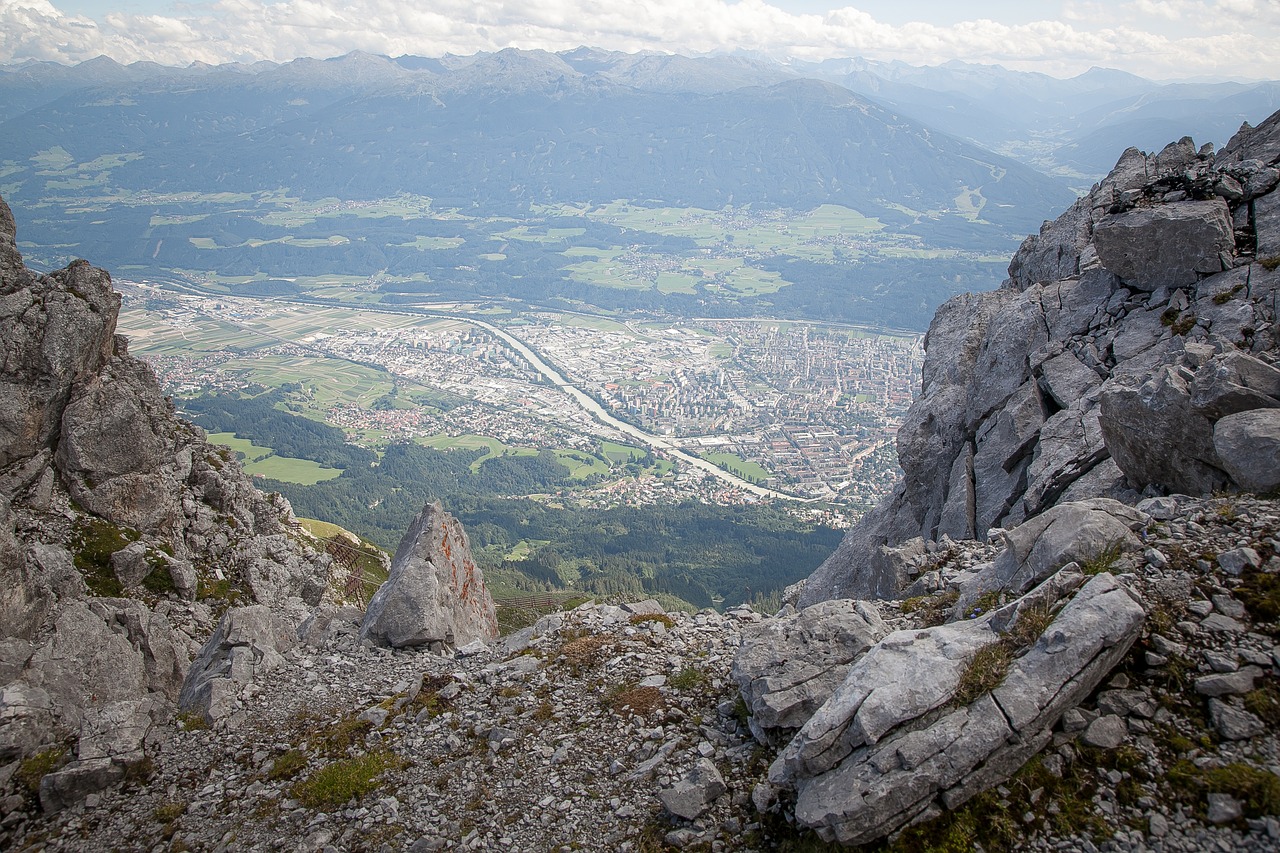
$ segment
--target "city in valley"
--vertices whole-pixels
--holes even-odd
[[[922,354],[921,336],[827,324],[753,319],[704,319],[658,322],[478,305],[434,304],[411,309],[338,307],[282,301],[173,293],[149,284],[120,281],[126,300],[119,328],[132,339],[132,351],[150,362],[175,400],[222,391],[284,389],[292,412],[342,427],[352,442],[375,448],[406,439],[441,448],[483,448],[494,454],[554,451],[582,486],[565,497],[589,504],[650,503],[693,497],[727,503],[773,497],[798,499],[837,524],[884,493],[897,473],[894,435],[916,388]],[[246,453],[247,471],[258,461]]]

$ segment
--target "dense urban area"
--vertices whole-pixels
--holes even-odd
[[[340,426],[354,443],[372,447],[403,439],[446,448],[488,439],[491,452],[551,448],[589,460],[605,443],[634,450],[626,462],[662,460],[664,445],[702,457],[744,481],[801,499],[857,507],[871,503],[897,473],[893,436],[910,400],[922,353],[919,336],[882,334],[850,327],[761,320],[622,321],[568,313],[473,314],[467,306],[444,306],[430,314],[320,308],[281,301],[178,295],[130,282],[120,283],[129,298],[125,319],[137,353],[152,363],[169,393],[181,398],[254,387],[284,387],[303,397],[299,413]],[[584,478],[583,500],[640,504],[693,496],[717,502],[755,499],[678,463],[653,470],[667,476],[632,479]],[[499,329],[533,351],[614,417],[657,439],[650,447],[591,412],[490,329]]]

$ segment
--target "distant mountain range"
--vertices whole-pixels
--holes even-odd
[[[303,116],[322,119],[319,110],[348,98],[378,94],[407,107],[423,94],[438,96],[447,104],[461,94],[518,95],[549,97],[605,99],[622,95],[715,95],[806,79],[835,83],[908,120],[1007,155],[1045,173],[1070,179],[1076,187],[1105,175],[1127,144],[1155,150],[1183,134],[1221,145],[1246,121],[1256,122],[1280,107],[1280,82],[1158,83],[1124,72],[1097,68],[1068,79],[956,61],[925,67],[855,58],[811,63],[740,56],[690,57],[649,53],[631,54],[586,48],[557,53],[509,50],[463,57],[387,57],[358,52],[331,59],[210,66],[198,62],[183,70],[145,62],[123,66],[103,56],[71,67],[44,61],[0,69],[0,121],[12,120],[86,90],[111,89],[174,99],[190,98],[195,114],[220,126],[194,125],[196,133],[219,129],[241,132]],[[211,92],[233,93],[244,102],[220,107]],[[77,108],[75,100],[64,102],[54,115],[69,119]],[[96,98],[78,106],[104,105],[110,99]],[[39,111],[32,118],[40,122],[51,116]]]
[[[0,75],[6,121],[0,127],[0,150],[11,163],[10,194],[18,200],[42,198],[64,178],[23,167],[58,146],[79,164],[110,156],[129,158],[112,169],[111,182],[127,190],[250,192],[280,186],[305,197],[376,198],[402,192],[425,195],[468,213],[522,213],[533,203],[631,200],[716,209],[728,204],[759,204],[804,209],[828,202],[847,206],[890,223],[909,224],[915,212],[952,212],[958,195],[976,190],[985,201],[982,218],[1004,230],[1025,231],[1070,198],[1063,187],[1015,160],[997,155],[830,82],[799,77],[788,69],[747,60],[635,56],[580,50],[562,55],[508,50],[461,60],[392,59],[357,53],[332,60],[177,70],[96,60],[71,69],[39,63]]]
[[[548,239],[532,249],[502,248],[510,222],[597,233],[603,206],[622,200],[641,208],[809,211],[832,204],[870,222],[867,241],[827,245],[810,238],[801,252],[757,248],[736,255],[714,239],[664,230],[637,241],[633,220],[596,241],[603,258],[641,242],[687,272],[698,257],[734,258],[791,288],[776,297],[689,285],[687,310],[794,311],[831,317],[829,306],[861,301],[849,319],[921,325],[948,294],[996,285],[1017,243],[1107,170],[1131,140],[1155,150],[1190,128],[1198,141],[1224,142],[1246,120],[1258,121],[1280,106],[1280,83],[1162,84],[1099,68],[1067,80],[962,63],[923,68],[857,59],[787,65],[749,56],[688,57],[579,49],[558,53],[513,50],[436,58],[351,53],[334,59],[171,68],[145,62],[124,66],[103,57],[70,67],[40,61],[0,70],[0,195],[32,215],[24,231],[32,262],[54,265],[84,255],[115,268],[202,270],[276,280],[326,270],[364,277],[417,269],[432,281],[422,292],[448,292],[464,278],[472,295],[501,278],[506,296],[536,293],[618,306],[632,298],[621,292],[567,293],[585,247]],[[296,201],[370,202],[397,196],[430,199],[431,216],[407,216],[394,233],[365,216],[282,225],[277,214]],[[654,279],[644,305],[680,301]],[[440,224],[441,213],[489,223],[459,230]]]
[[[1157,83],[1122,71],[1095,68],[1067,80],[992,66],[950,62],[933,68],[855,59],[792,67],[798,71],[839,84],[943,130],[1009,155],[1050,174],[1063,175],[1081,190],[1107,173],[1127,146],[1154,152],[1184,135],[1221,146],[1247,121],[1257,124],[1280,107],[1280,82]]]

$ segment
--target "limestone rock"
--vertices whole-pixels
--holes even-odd
[[[868,599],[895,597],[907,580],[906,561],[901,552],[885,541],[908,538],[904,534],[913,528],[909,516],[898,511],[905,501],[904,488],[900,483],[892,497],[884,500],[859,520],[844,537],[834,553],[806,580],[797,598],[796,607],[803,608],[834,598]]]
[[[112,568],[117,578],[126,589],[137,587],[151,571],[151,567],[147,561],[148,549],[144,542],[134,542],[111,555],[110,560]]]
[[[1082,739],[1085,744],[1092,747],[1104,749],[1113,749],[1119,746],[1124,740],[1127,734],[1127,727],[1123,717],[1113,714],[1109,714],[1093,720],[1084,731]]]
[[[0,467],[34,455],[52,443],[73,384],[93,376],[112,356],[120,296],[112,291],[108,274],[81,261],[47,276],[35,276],[26,269],[17,250],[14,220],[9,207],[0,198]]]
[[[456,647],[478,640],[491,641],[498,635],[494,604],[483,581],[483,574],[472,558],[468,541],[460,523],[435,503],[426,505],[411,524],[393,558],[390,576],[371,599],[359,635],[399,648],[435,644]]]
[[[143,741],[151,727],[151,711],[154,703],[146,698],[120,701],[86,713],[82,723],[77,748],[77,757],[81,760],[105,758],[121,761],[142,758]]]
[[[102,373],[74,386],[62,419],[56,461],[65,476],[74,498],[89,510],[115,522],[144,530],[162,530],[172,524],[178,512],[177,496],[169,478],[159,476],[160,470],[176,453],[168,427],[172,407],[162,398],[156,378],[145,364],[133,359],[117,359],[105,366]]]
[[[1151,208],[1143,208],[1104,218],[1094,229],[1093,238],[1101,264],[1133,289],[1151,292],[1162,286],[1171,289],[1195,284],[1201,273],[1221,272],[1220,253],[1234,251],[1233,228],[1227,204],[1222,198],[1204,201],[1188,201]]]
[[[124,631],[115,631],[105,618],[84,602],[74,602],[65,608],[55,622],[53,638],[36,653],[28,667],[27,678],[31,684],[46,691],[70,728],[78,729],[86,712],[117,701],[137,698],[147,692],[147,672],[142,652],[135,648]],[[109,619],[115,622],[113,611]]]
[[[972,796],[1003,781],[1048,741],[1052,727],[1065,711],[1086,698],[1128,650],[1143,625],[1143,608],[1106,573],[1094,576],[1058,614],[1043,635],[1012,666],[1002,685],[968,705],[946,710],[969,660],[980,648],[995,641],[997,612],[975,621],[889,635],[857,662],[837,692],[804,726],[770,769],[770,782],[797,789],[796,819],[829,841],[855,845],[880,838],[934,808],[956,808]]]
[[[1247,491],[1267,493],[1280,487],[1280,409],[1268,408],[1237,413],[1224,417],[1214,425],[1212,441],[1217,456],[1235,484]]]
[[[1110,548],[1118,546],[1121,552],[1137,550],[1142,544],[1133,531],[1146,523],[1148,516],[1116,501],[1100,498],[1094,500],[1060,504],[1002,535],[1006,548],[993,562],[990,581],[981,585],[977,592],[1000,590],[1020,594],[1044,580],[1068,563],[1092,560]],[[967,589],[959,608],[964,608],[970,593]]]
[[[705,757],[698,760],[691,769],[672,786],[659,791],[658,797],[668,811],[677,816],[689,820],[696,819],[717,798],[727,791],[723,778],[711,760]]]
[[[1207,811],[1206,818],[1210,823],[1217,824],[1227,823],[1240,818],[1243,812],[1243,804],[1230,794],[1214,792],[1206,793]]]
[[[1280,370],[1255,357],[1238,351],[1213,358],[1198,369],[1191,387],[1194,407],[1215,420],[1228,415],[1260,408],[1280,408]]]
[[[0,625],[4,626],[1,635],[30,638],[34,635],[52,606],[51,591],[27,559],[16,537],[9,501],[0,494]]]
[[[743,643],[734,659],[732,672],[750,711],[753,729],[798,729],[827,699],[844,678],[851,663],[887,633],[888,629],[874,607],[867,602],[832,600],[817,604],[791,616],[770,620],[744,630]]]
[[[1194,408],[1187,379],[1174,367],[1166,366],[1142,383],[1128,377],[1111,382],[1101,395],[1099,421],[1107,449],[1135,489],[1154,484],[1175,492],[1201,494],[1224,488],[1229,480],[1214,447],[1212,422]]]
[[[54,772],[46,775],[41,779],[39,795],[42,808],[47,813],[53,813],[84,800],[88,795],[115,787],[124,779],[126,769],[123,765],[108,758],[98,758],[82,761],[77,760]]]
[[[298,628],[296,632],[299,640],[306,644],[317,647],[323,646],[329,639],[342,634],[356,634],[365,613],[358,608],[348,605],[344,606],[322,605],[309,615]]]
[[[0,688],[0,762],[8,762],[36,752],[53,735],[54,719],[54,706],[48,693],[43,689],[19,682],[13,682]]]
[[[182,686],[178,701],[182,710],[200,713],[210,723],[227,716],[233,712],[238,697],[245,687],[276,669],[283,663],[282,653],[292,646],[296,630],[281,624],[266,606],[254,605],[229,610],[219,622],[214,632],[190,666]]]
[[[1264,732],[1266,727],[1262,720],[1248,711],[1216,698],[1209,698],[1208,704],[1211,721],[1221,737],[1227,740],[1242,740],[1251,738]]]
[[[1257,679],[1263,674],[1259,667],[1249,666],[1234,672],[1207,675],[1197,678],[1194,683],[1195,691],[1200,694],[1211,697],[1218,697],[1232,695],[1242,695],[1252,690]]]

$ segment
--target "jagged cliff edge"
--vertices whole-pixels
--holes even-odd
[[[1063,501],[1102,496],[1124,498],[1171,492],[1202,494],[1218,489],[1270,490],[1276,487],[1274,407],[1280,406],[1276,313],[1280,250],[1280,119],[1277,113],[1254,129],[1246,125],[1221,151],[1198,150],[1187,137],[1153,156],[1130,148],[1107,178],[1018,249],[1000,290],[956,297],[940,307],[927,333],[921,391],[898,434],[897,450],[904,473],[891,494],[853,528],[834,554],[807,580],[797,597],[800,607],[833,598],[897,598],[909,593],[908,563],[931,541],[985,538],[991,529],[1013,527]],[[908,594],[929,591],[927,579]]]
[[[1189,531],[1206,531],[1204,507],[1185,496],[1247,492],[1268,495],[1280,488],[1280,377],[1275,320],[1280,277],[1280,112],[1256,128],[1246,126],[1217,154],[1185,138],[1152,157],[1130,148],[1107,178],[1020,248],[999,291],[959,296],[940,307],[928,332],[921,391],[897,436],[903,475],[891,494],[855,526],[829,560],[788,596],[795,603],[745,641],[734,666],[759,741],[782,749],[753,797],[761,811],[781,809],[828,840],[861,844],[957,809],[1007,779],[1051,743],[1059,775],[1081,728],[1062,721],[1069,712],[1092,723],[1082,737],[1088,747],[1114,748],[1135,738],[1156,776],[1167,771],[1149,725],[1157,697],[1202,714],[1205,695],[1215,736],[1227,742],[1258,737],[1266,726],[1235,697],[1275,691],[1255,684],[1280,663],[1265,637],[1276,634],[1269,599],[1254,592],[1276,586],[1275,517],[1264,501],[1248,518],[1251,533],[1219,553],[1187,542]],[[1171,679],[1169,664],[1231,673],[1230,685],[1201,677],[1192,693],[1149,687],[1080,711],[1140,638],[1171,654],[1148,651],[1143,679]],[[917,626],[887,634],[866,604],[871,599],[908,600]],[[1180,636],[1200,638],[1194,650],[1165,633],[1191,602],[1199,622],[1178,621]],[[1214,824],[1240,818],[1240,804],[1230,793],[1212,793],[1231,808],[1210,814]],[[1229,764],[1280,790],[1270,771]],[[1226,749],[1198,766],[1227,766]],[[1223,642],[1253,626],[1256,640]],[[1153,544],[1177,549],[1173,560]]]

